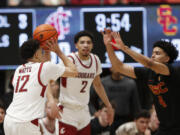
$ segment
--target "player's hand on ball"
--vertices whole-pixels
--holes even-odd
[[[51,51],[52,51],[56,53],[59,49],[58,43],[56,38],[51,38],[51,39],[46,41],[46,46],[50,52]]]

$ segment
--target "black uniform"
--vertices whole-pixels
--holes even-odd
[[[180,135],[180,107],[179,103],[180,97],[180,72],[179,68],[171,65],[167,65],[169,69],[170,73],[170,75],[168,76],[157,74],[153,71],[149,69],[145,68],[135,68],[135,73],[137,78],[147,84],[149,88],[153,95],[153,98],[155,107],[160,124],[159,131],[155,134],[158,135]]]

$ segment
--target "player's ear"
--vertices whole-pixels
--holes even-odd
[[[38,54],[37,51],[35,52],[33,57],[36,58],[38,58]]]
[[[165,62],[169,63],[168,62],[170,61],[170,57],[168,56],[166,56],[166,58]]]
[[[38,59],[39,57],[39,48],[34,54],[34,58]]]

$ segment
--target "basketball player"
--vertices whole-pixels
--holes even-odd
[[[25,42],[24,42],[20,49],[21,57],[28,63],[21,65],[16,69],[12,83],[14,88],[14,95],[13,100],[8,109],[7,108],[7,113],[5,117],[4,127],[6,135],[41,135],[40,130],[38,126],[38,118],[42,118],[44,116],[44,112],[46,97],[52,109],[50,113],[52,117],[60,118],[58,108],[54,99],[52,95],[51,89],[45,90],[50,80],[56,80],[59,76],[70,77],[77,76],[77,71],[75,66],[62,52],[59,48],[58,43],[57,45],[57,40],[46,41],[46,45],[48,46],[49,50],[55,52],[63,61],[65,66],[61,65],[57,65],[49,62],[44,62],[44,52],[40,46],[39,42],[31,39]]]
[[[90,87],[92,83],[97,93],[100,97],[106,106],[109,118],[108,116],[108,122],[110,126],[113,122],[114,112],[110,103],[107,97],[100,79],[100,73],[102,72],[100,60],[99,60],[98,56],[94,55],[95,54],[90,53],[93,47],[93,37],[90,32],[85,31],[81,31],[75,35],[74,40],[75,45],[78,51],[69,55],[69,57],[77,67],[78,72],[78,76],[75,78],[62,78],[60,86],[60,96],[59,100],[62,108],[63,108],[63,111],[61,115],[62,117],[59,124],[59,126],[60,124],[59,135],[90,135],[90,115],[88,107],[88,104],[90,96]]]
[[[48,103],[50,102],[46,102],[45,106],[45,110],[46,116],[44,118],[40,119],[39,120],[40,128],[42,135],[58,135],[59,133],[59,128],[58,119],[55,118],[51,116],[50,112],[51,108],[50,104]]]
[[[158,118],[160,122],[159,131],[155,135],[180,135],[180,109],[179,105],[180,89],[179,91],[180,85],[180,77],[178,68],[172,65],[173,61],[177,58],[178,52],[174,46],[170,42],[162,41],[158,41],[154,43],[153,50],[151,58],[149,58],[132,50],[127,46],[123,42],[119,34],[115,32],[111,32],[105,28],[105,32],[103,34],[104,42],[111,62],[115,69],[119,72],[130,77],[137,79],[143,83],[147,84],[149,88],[153,95],[155,108],[157,113]],[[123,63],[118,59],[113,50],[112,45],[118,48],[122,51],[130,56],[135,60],[145,66],[143,67],[133,67],[129,65]],[[111,43],[112,37],[116,40],[116,44]]]

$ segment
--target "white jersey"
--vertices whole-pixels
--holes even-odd
[[[80,59],[77,52],[76,53],[72,53],[67,57],[71,57],[70,58],[76,66],[78,71],[78,77],[74,78],[61,78],[60,91],[60,96],[59,98],[60,104],[64,105],[78,106],[82,107],[86,106],[89,102],[90,94],[90,88],[94,78],[102,72],[101,64],[99,59],[98,56],[95,55],[91,53],[90,55],[90,59],[88,60],[83,61],[81,60]]]
[[[43,135],[59,135],[59,123],[57,119],[55,121],[55,131],[49,131],[44,124],[43,119],[39,119],[39,123],[42,129],[43,133]]]
[[[28,63],[20,66],[16,69],[12,83],[14,88],[14,94],[12,103],[10,105],[7,110],[7,114],[13,118],[14,118],[16,122],[25,122],[33,120],[37,118],[40,118],[44,116],[44,112],[46,95],[46,87],[50,79],[51,80],[55,80],[63,74],[65,70],[64,66],[54,64],[50,62],[40,63],[34,63],[30,62]]]

